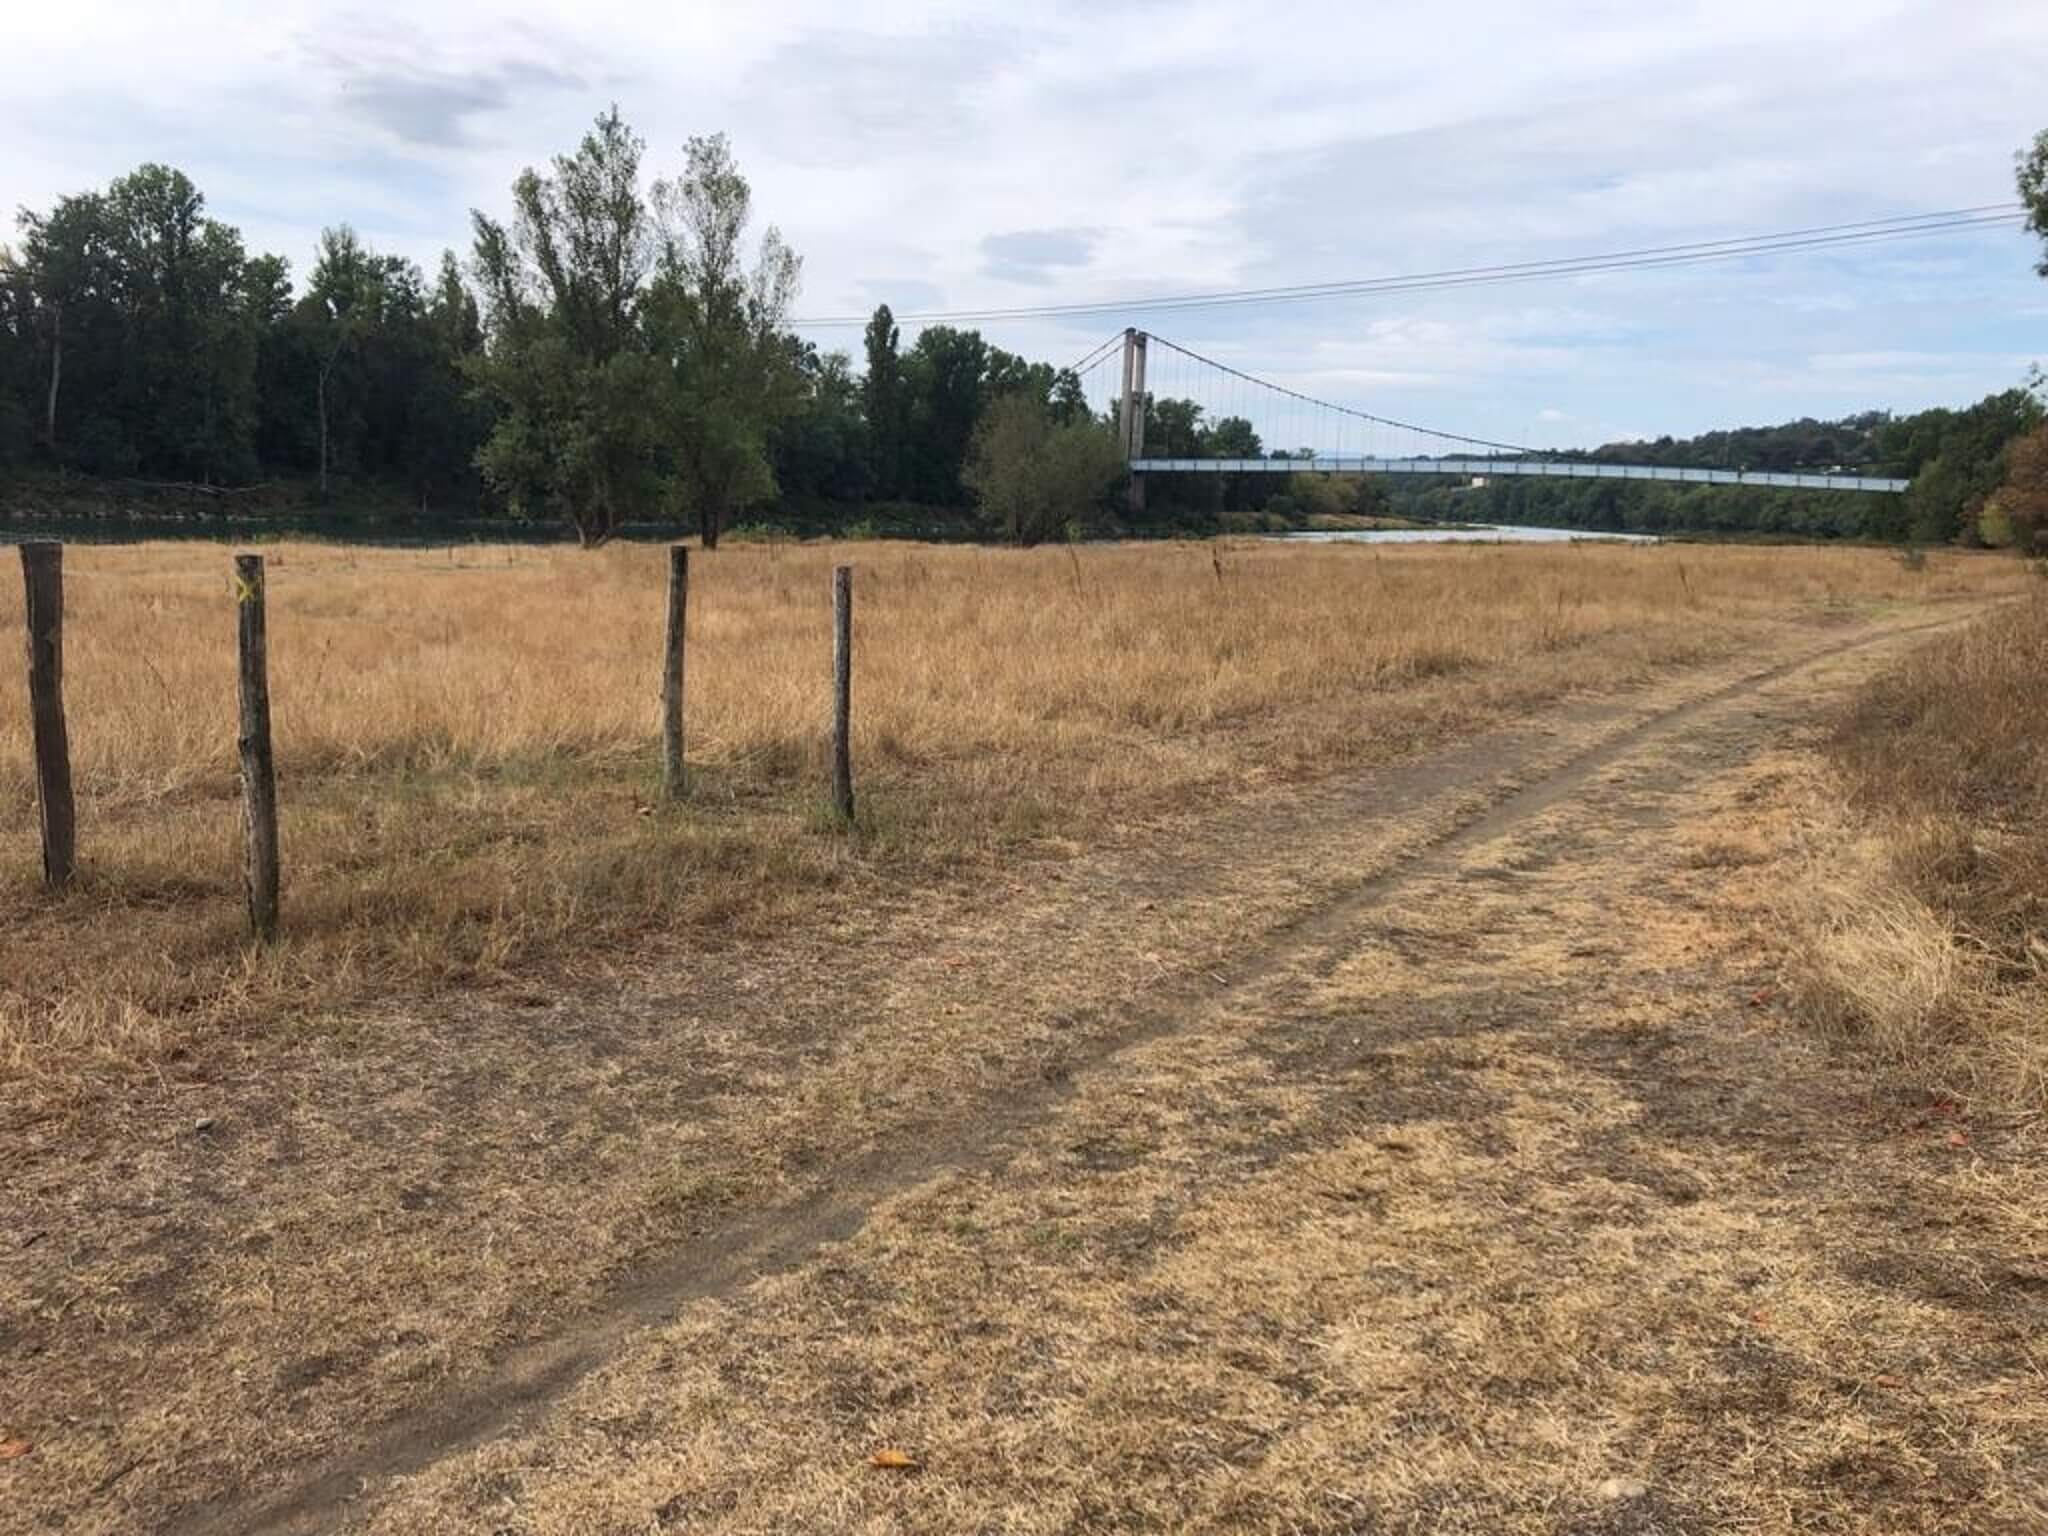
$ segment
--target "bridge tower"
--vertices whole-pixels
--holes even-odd
[[[1118,424],[1120,448],[1127,463],[1143,457],[1144,451],[1147,334],[1128,326],[1124,331],[1122,387]],[[1132,512],[1142,512],[1145,504],[1144,475],[1135,472],[1128,478],[1127,505]]]

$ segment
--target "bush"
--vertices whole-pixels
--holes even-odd
[[[1032,544],[1060,535],[1067,523],[1096,509],[1122,473],[1121,457],[1107,429],[1091,422],[1054,423],[1042,402],[1018,392],[998,400],[985,414],[972,439],[962,479],[976,497],[984,523],[1015,543]]]
[[[2011,543],[2025,554],[2048,554],[2048,425],[2040,426],[2012,443],[2008,451],[2006,481],[1993,500],[2009,531]]]

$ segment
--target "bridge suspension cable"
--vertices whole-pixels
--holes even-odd
[[[1126,339],[1124,331],[1117,331],[1061,372],[1075,379],[1092,416],[1105,419],[1116,415],[1123,386],[1123,345]]]
[[[1312,396],[1259,377],[1191,350],[1154,333],[1150,341],[1185,358],[1249,385],[1303,405],[1332,413],[1337,417],[1354,419],[1375,426],[1418,435],[1436,442],[1521,455],[1537,454],[1543,451],[1532,447],[1480,438],[1403,421]]]

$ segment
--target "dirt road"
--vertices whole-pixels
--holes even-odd
[[[365,1019],[226,1085],[217,1065],[138,1104],[90,1172],[26,1158],[26,1246],[5,1261],[29,1304],[11,1311],[0,1423],[29,1426],[38,1447],[6,1468],[0,1528],[180,1532],[638,1532],[672,1530],[2006,1531],[2048,1522],[2048,1259],[2039,1129],[1964,1122],[1948,1101],[1835,1058],[1783,1015],[1778,899],[1834,827],[1810,737],[1827,704],[1958,611],[1784,630],[1773,654],[1697,670],[1479,738],[1366,781],[1131,829],[1113,848],[1020,869],[1009,888],[881,892],[839,930],[678,960],[595,998],[492,1003],[459,1017]],[[197,1132],[213,1100],[237,1110]]]

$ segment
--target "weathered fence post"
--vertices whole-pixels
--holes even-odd
[[[246,851],[245,882],[251,931],[260,941],[274,938],[278,925],[279,889],[279,855],[276,794],[268,686],[263,557],[256,555],[235,556],[235,592],[238,610],[239,748],[243,792]]]
[[[850,763],[850,706],[852,647],[852,567],[841,565],[833,569],[834,622],[834,699],[831,751],[832,755],[833,803],[839,816],[850,823],[854,816],[854,801]]]
[[[59,890],[71,880],[75,863],[75,813],[62,692],[62,639],[63,617],[62,544],[52,541],[30,541],[20,546],[24,577],[30,712],[45,884]]]
[[[671,800],[681,799],[686,789],[684,734],[685,644],[688,579],[687,548],[675,544],[670,550],[666,642],[663,679],[663,767],[665,796]]]

